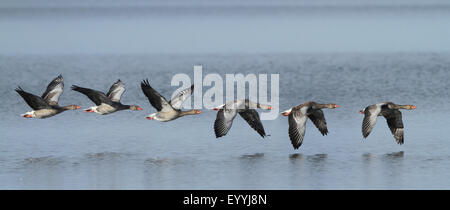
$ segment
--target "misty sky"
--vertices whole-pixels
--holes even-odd
[[[450,52],[450,3],[446,1],[383,1],[314,1],[283,1],[279,2],[267,1],[214,1],[96,1],[92,0],[72,1],[17,1],[8,0],[0,2],[0,54],[22,54],[121,53],[263,53],[308,52]]]

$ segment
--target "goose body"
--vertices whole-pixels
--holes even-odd
[[[319,104],[313,101],[309,101],[282,112],[283,116],[288,116],[289,129],[288,130],[289,136],[294,149],[298,149],[302,144],[304,137],[306,129],[306,122],[308,118],[310,119],[320,132],[324,136],[328,134],[327,124],[322,110],[324,108],[334,109],[339,107],[339,105],[333,104]]]
[[[40,118],[42,119],[47,118],[53,116],[62,112],[62,110],[54,109],[55,108],[50,108],[48,109],[44,109],[36,110],[36,111],[34,110],[27,112],[21,115],[22,117],[31,118]]]
[[[155,120],[163,122],[166,122],[174,120],[188,114],[185,114],[186,112],[179,110],[173,110],[175,111],[163,112],[158,112],[150,114],[146,117],[149,120]],[[192,112],[191,110],[190,114],[200,114],[200,111],[198,111]]]
[[[192,94],[194,89],[194,85],[191,85],[191,87],[183,90],[173,97],[169,102],[152,87],[150,86],[148,79],[141,82],[141,88],[144,94],[148,99],[150,103],[158,112],[150,114],[146,117],[149,120],[155,120],[163,122],[171,121],[183,116],[188,115],[194,115],[202,113],[198,110],[193,109],[188,111],[182,111],[181,107],[184,101]]]
[[[63,92],[64,84],[62,75],[60,75],[51,81],[47,87],[47,88],[41,97],[27,92],[20,87],[15,90],[25,101],[33,110],[21,115],[22,117],[29,118],[41,118],[41,119],[50,117],[58,114],[67,110],[73,110],[81,108],[77,105],[59,106],[58,104],[59,98]]]
[[[104,115],[109,114],[114,112],[119,111],[119,109],[112,105],[105,103],[101,103],[100,105],[91,107],[90,108],[85,110],[87,112],[93,112]]]
[[[264,138],[266,134],[258,113],[255,109],[258,108],[266,109],[270,110],[272,107],[268,105],[261,104],[250,101],[246,99],[241,100],[235,100],[219,106],[212,109],[218,111],[216,119],[214,125],[214,129],[216,137],[217,138],[221,137],[226,135],[231,128],[233,121],[237,114],[239,114],[259,135]]]
[[[399,109],[404,109],[411,110],[417,107],[413,105],[398,105],[391,102],[383,102],[377,104],[371,105],[360,111],[361,114],[364,114],[364,117],[362,125],[362,133],[364,138],[367,138],[372,131],[376,123],[378,116],[383,116],[386,120],[392,134],[394,138],[398,144],[404,144],[404,128],[402,119],[402,115]]]
[[[125,105],[120,102],[121,97],[125,90],[125,85],[118,79],[111,87],[107,94],[99,91],[87,88],[80,87],[75,85],[72,86],[72,90],[79,92],[85,95],[92,101],[97,105],[84,110],[86,112],[94,112],[103,115],[114,113],[114,112],[124,110],[133,110],[135,111],[143,109],[136,105]]]

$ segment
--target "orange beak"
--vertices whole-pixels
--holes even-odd
[[[412,105],[411,108],[412,109],[416,109],[416,106]]]
[[[83,110],[86,112],[95,112],[91,109],[87,109],[89,110]]]
[[[218,111],[220,110],[218,108],[214,108],[211,110]]]
[[[82,107],[80,106],[76,106],[76,109],[80,109]]]
[[[272,106],[268,106],[267,110],[272,110]]]
[[[144,109],[140,108],[142,107],[137,107],[137,111],[138,109],[139,111]]]
[[[153,120],[155,118],[151,117],[146,117],[147,120]]]
[[[359,112],[360,114],[364,114],[363,110],[360,110]]]
[[[289,116],[290,114],[290,112],[285,112],[281,114],[284,116]]]
[[[32,118],[32,115],[28,114],[27,115],[23,115],[23,117],[28,118]]]
[[[195,112],[196,114],[200,114],[202,112],[200,110],[196,110]]]
[[[336,104],[335,103],[334,108],[336,108],[340,107],[340,106]]]

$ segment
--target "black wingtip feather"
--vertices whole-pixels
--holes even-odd
[[[363,131],[363,138],[366,138],[370,135],[368,133],[364,133]]]
[[[24,92],[24,90],[19,86],[14,90],[19,93],[21,92]]]
[[[291,141],[293,148],[297,150],[298,149],[299,149],[302,144],[302,143],[299,144],[295,143],[291,138]]]
[[[151,88],[150,84],[149,83],[148,79],[145,79],[141,81],[141,89],[144,90],[146,88],[150,87]]]
[[[226,135],[226,133],[222,132],[222,130],[219,125],[217,119],[214,124],[214,130],[216,138],[218,138],[222,137]]]
[[[219,131],[215,129],[215,134],[216,138],[219,138],[224,136],[227,134],[224,134]]]
[[[140,87],[149,86],[151,87],[149,83],[148,79],[144,79],[145,80],[142,80],[141,85],[142,86]]]
[[[76,90],[80,88],[80,87],[76,85],[73,85],[72,84],[71,89],[76,91]]]

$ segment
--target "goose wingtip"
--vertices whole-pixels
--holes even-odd
[[[141,86],[150,86],[149,83],[148,78],[144,79],[141,81]]]
[[[16,92],[21,92],[24,90],[19,86],[18,85],[15,89]]]

